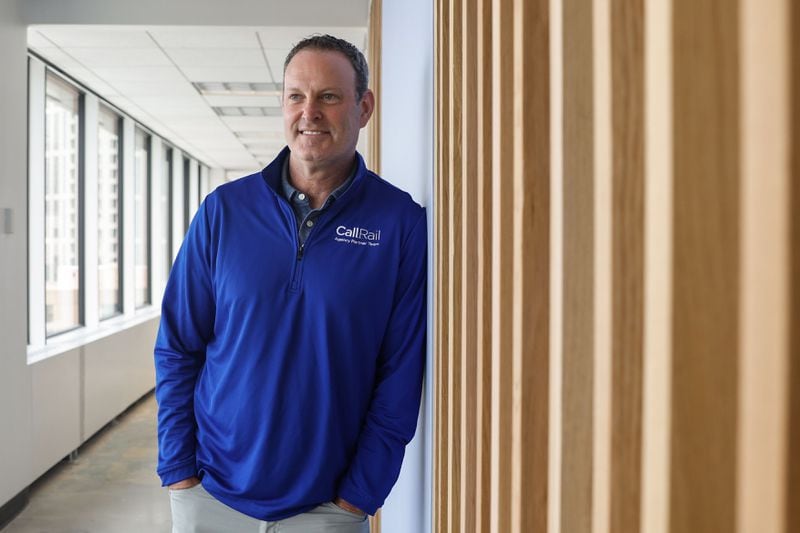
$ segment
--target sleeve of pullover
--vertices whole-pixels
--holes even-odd
[[[359,438],[357,450],[349,469],[339,486],[339,495],[347,501],[370,514],[374,514],[383,503],[398,478],[405,448],[415,433],[419,411],[426,346],[427,288],[427,237],[426,216],[423,210],[404,246],[392,313],[379,356],[375,386],[366,419]]]
[[[197,474],[195,457],[196,425],[193,405],[196,380],[205,360],[206,346],[213,333],[215,306],[211,277],[211,259],[206,200],[200,207],[192,222],[172,268],[163,299],[161,320],[154,351],[156,375],[156,397],[158,405],[158,431],[159,451],[157,472],[164,486],[177,482]]]

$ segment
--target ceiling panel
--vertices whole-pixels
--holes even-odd
[[[59,48],[34,48],[34,52],[35,52],[47,60],[63,70],[68,72],[77,68],[83,68],[82,64]]]
[[[27,31],[27,42],[29,47],[34,48],[53,47],[57,47],[57,45],[48,39],[42,34],[37,30],[30,26]]]
[[[178,47],[215,49],[224,48],[259,48],[256,28],[237,28],[208,26],[201,28],[182,28],[178,27],[154,28],[149,30],[150,35],[163,47],[168,48]]]
[[[271,82],[273,81],[265,65],[260,67],[240,67],[236,68],[226,67],[200,67],[182,68],[183,73],[190,81],[199,82],[216,82],[220,81],[229,82]]]
[[[265,64],[264,56],[259,48],[227,48],[213,49],[191,48],[164,48],[165,53],[181,68],[188,67],[256,67],[263,68]]]
[[[179,82],[181,83],[141,80],[136,81],[124,81],[114,82],[114,86],[121,94],[125,94],[131,97],[142,96],[186,96],[190,97],[197,94],[191,85],[185,82]]]
[[[365,45],[366,28],[360,27],[322,27],[295,26],[291,27],[274,27],[263,29],[258,32],[263,48],[289,49],[302,39],[316,33],[323,34],[329,34],[346,40],[363,50]]]
[[[281,117],[220,117],[233,132],[255,131],[282,131],[283,126]]]
[[[185,77],[173,66],[150,66],[128,67],[115,67],[97,67],[93,69],[96,75],[110,82],[123,81],[134,81],[143,80],[163,82],[186,82]]]
[[[128,28],[124,27],[102,27],[87,25],[78,25],[74,26],[49,26],[33,27],[62,48],[77,47],[108,48],[155,48],[156,45],[143,28],[139,27]]]
[[[168,66],[173,65],[159,48],[80,48],[68,47],[63,50],[88,67],[128,67],[151,66]]]
[[[265,49],[264,52],[276,82],[279,82],[283,80],[283,65],[286,57],[290,49]]]
[[[249,106],[272,107],[280,107],[281,101],[279,97],[273,96],[205,96],[204,98],[209,106],[218,107],[231,106],[244,107]]]

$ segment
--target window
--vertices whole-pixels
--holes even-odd
[[[189,158],[184,157],[183,162],[183,228],[184,234],[188,229],[191,221],[190,204],[190,162]]]
[[[97,229],[98,240],[97,244],[98,260],[98,313],[101,320],[117,315],[122,312],[121,289],[121,258],[119,252],[118,240],[120,215],[118,194],[119,174],[118,156],[120,148],[120,116],[101,104],[98,111],[98,191],[97,198],[98,204]]]
[[[81,247],[79,221],[74,215],[79,210],[80,170],[78,163],[79,137],[79,125],[81,94],[77,89],[53,73],[47,72],[45,84],[46,99],[45,108],[45,264],[46,278],[45,283],[46,335],[51,336],[78,327],[82,324],[80,254]]]
[[[134,202],[134,285],[135,307],[140,308],[150,303],[150,204],[149,198],[150,176],[149,168],[150,154],[150,137],[138,128],[135,133],[134,168],[134,182],[133,186]]]
[[[160,195],[160,200],[161,219],[163,222],[160,246],[164,266],[163,279],[167,281],[172,264],[172,220],[171,216],[172,196],[172,160],[173,154],[172,149],[165,148],[163,152],[164,156]]]

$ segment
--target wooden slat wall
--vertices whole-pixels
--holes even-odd
[[[435,0],[436,94],[435,392],[434,532],[661,533],[671,532],[800,533],[800,233],[800,59],[800,7],[786,0]]]
[[[379,174],[381,173],[380,141],[381,115],[381,53],[382,31],[382,0],[370,0],[370,6],[368,35],[369,39],[367,53],[370,70],[369,87],[375,95],[376,101],[375,108],[368,129],[368,168]],[[380,508],[375,515],[369,518],[370,533],[381,533],[381,513]]]

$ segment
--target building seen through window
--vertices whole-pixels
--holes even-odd
[[[143,131],[137,128],[135,133],[134,174],[133,186],[134,202],[134,285],[135,304],[137,308],[150,304],[150,203],[149,199],[150,177],[149,165],[150,157],[150,137]]]
[[[46,79],[45,128],[45,283],[46,335],[50,336],[78,327],[81,323],[80,288],[81,284],[80,251],[79,182],[80,178],[79,157],[79,136],[80,92],[55,74],[48,73]]]
[[[122,311],[121,292],[121,248],[120,244],[121,210],[119,182],[120,116],[101,104],[98,116],[98,207],[98,242],[97,246],[98,256],[98,292],[99,318],[104,319],[117,315]]]

